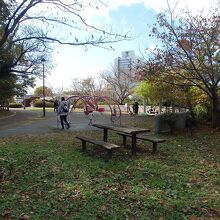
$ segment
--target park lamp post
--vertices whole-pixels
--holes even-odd
[[[41,59],[43,66],[43,117],[45,117],[45,81],[44,68],[44,64],[46,60],[43,58],[42,57],[42,61]]]

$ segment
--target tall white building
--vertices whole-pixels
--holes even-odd
[[[115,66],[117,67],[118,71],[131,71],[134,64],[136,60],[135,53],[134,51],[130,50],[128,51],[122,51],[121,56],[121,57],[116,58],[115,61]]]
[[[135,73],[136,73],[136,67],[135,69],[136,61],[139,59],[135,56],[135,52],[133,50],[129,50],[127,51],[122,51],[120,56],[114,60],[115,62],[114,77],[117,78],[118,81],[120,81],[119,85],[112,88],[113,92],[113,96],[117,97],[119,93],[122,97],[123,96],[126,94],[130,94],[133,88],[135,88],[138,84]]]

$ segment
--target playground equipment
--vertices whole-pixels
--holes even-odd
[[[94,118],[99,116],[103,114],[109,116],[111,122],[114,123],[119,122],[121,125],[121,110],[119,105],[111,98],[107,96],[83,96],[75,95],[65,99],[70,103],[71,109],[70,111],[74,111],[76,108],[83,109],[84,114],[89,117],[89,125],[91,125]],[[98,113],[100,114],[95,114]]]

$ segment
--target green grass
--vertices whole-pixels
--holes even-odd
[[[43,108],[41,107],[26,107],[26,110],[37,111],[43,111]],[[53,112],[54,110],[54,108],[52,107],[47,107],[46,106],[45,111],[49,112]]]
[[[9,138],[1,138],[0,147],[0,212],[3,218],[19,219],[23,216],[33,219],[144,219],[220,219],[220,136],[219,131],[204,129],[196,130],[192,137],[183,132],[173,135],[160,135],[168,141],[160,145],[156,156],[151,155],[151,143],[138,142],[139,150],[137,156],[132,156],[129,147],[114,151],[112,161],[104,162],[105,153],[102,149],[89,145],[87,153],[81,153],[81,143],[74,137],[82,132],[59,132],[37,136],[24,136]],[[151,118],[141,117],[130,117],[131,121],[126,120],[124,124],[141,127],[153,128]],[[87,136],[91,136],[102,139],[102,131],[96,131],[83,132]],[[119,144],[123,140],[110,131],[110,141]]]

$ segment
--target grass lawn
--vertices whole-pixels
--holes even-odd
[[[81,153],[81,144],[74,136],[82,134],[102,139],[102,131],[74,132],[59,132],[37,136],[24,136],[9,138],[1,138],[0,143],[0,214],[3,219],[111,219],[156,219],[160,220],[167,219],[220,219],[220,130],[197,129],[191,137],[184,132],[173,135],[159,135],[168,141],[159,145],[157,155],[151,155],[151,143],[138,142],[139,150],[136,156],[132,156],[129,147],[122,148],[113,152],[113,157],[111,161],[105,163],[103,150],[90,145],[86,153]],[[152,121],[150,117],[136,117],[131,116],[129,121],[125,120],[123,124],[129,124],[133,126],[152,128]],[[112,132],[110,136],[110,141],[117,144],[121,143],[121,139]]]

